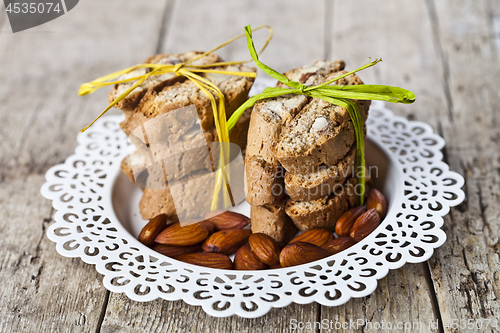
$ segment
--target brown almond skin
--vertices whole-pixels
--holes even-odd
[[[355,244],[357,243],[349,237],[339,237],[327,243],[322,246],[323,249],[327,250],[330,255],[333,255],[342,251],[350,247]]]
[[[280,263],[282,267],[289,267],[303,264],[312,262],[318,260],[322,259],[330,255],[326,250],[316,245],[310,243],[302,242],[299,242],[290,244],[284,247],[280,254]]]
[[[233,263],[230,258],[226,255],[221,253],[211,253],[199,252],[197,253],[182,254],[175,257],[174,259],[184,262],[200,266],[212,268],[233,270]]]
[[[261,261],[253,252],[248,244],[246,244],[239,248],[235,255],[234,260],[234,268],[237,270],[261,270],[267,268],[266,264]]]
[[[204,216],[204,220],[205,218],[206,220],[223,213],[225,211],[221,210],[213,210],[215,211],[211,211],[207,212]]]
[[[177,223],[167,228],[156,237],[155,241],[161,244],[179,246],[185,246],[197,244],[205,240],[209,236],[209,232],[207,228],[203,225],[198,222],[186,225],[182,227],[179,223]]]
[[[376,229],[380,223],[380,218],[378,213],[376,209],[372,208],[367,211],[360,216],[356,221],[353,226],[350,233],[350,238],[357,242],[361,241],[363,239]]]
[[[149,247],[153,246],[155,243],[155,239],[162,231],[166,229],[167,225],[167,216],[164,214],[160,214],[149,221],[143,228],[138,236],[138,240],[143,244]]]
[[[160,244],[156,244],[152,249],[157,252],[169,257],[173,258],[178,255],[191,253],[200,252],[202,251],[201,245],[199,244],[187,246],[176,246]]]
[[[334,238],[332,233],[330,230],[323,228],[314,228],[316,229],[311,229],[304,232],[298,235],[289,242],[289,244],[300,242],[304,242],[309,243],[316,245],[320,247]]]
[[[243,228],[250,223],[250,219],[248,217],[241,214],[230,211],[227,211],[220,213],[220,211],[214,211],[206,214],[205,219],[213,223],[216,229],[218,230],[235,229],[239,229]]]
[[[215,226],[212,222],[207,220],[204,220],[199,222],[204,225],[206,227],[210,234],[213,234],[216,230]]]
[[[248,242],[251,249],[256,256],[264,263],[270,266],[275,265],[279,263],[279,259],[280,249],[276,242],[269,236],[265,234],[261,233],[254,233],[249,236]]]
[[[374,208],[376,209],[379,215],[381,221],[386,216],[387,210],[387,202],[385,198],[381,192],[375,189],[372,189],[368,197],[367,202],[367,208],[368,210]]]
[[[356,220],[360,215],[366,212],[366,207],[360,206],[348,210],[337,220],[335,228],[335,232],[338,237],[349,237],[350,231]]]
[[[202,247],[205,252],[212,252],[228,254],[234,253],[236,251],[244,244],[246,243],[248,239],[251,234],[251,230],[241,229],[228,229],[216,232],[208,237],[203,243]]]

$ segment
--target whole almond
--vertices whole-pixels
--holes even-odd
[[[155,243],[155,239],[167,226],[167,216],[164,214],[160,214],[149,221],[142,229],[138,237],[138,240],[145,245],[149,247],[153,246]]]
[[[266,268],[266,264],[261,261],[253,252],[248,244],[246,244],[239,248],[235,255],[234,260],[234,268],[237,270],[260,270]]]
[[[314,228],[316,229],[311,229],[302,233],[298,235],[289,242],[289,244],[300,242],[304,242],[309,243],[316,245],[320,247],[326,243],[334,238],[332,233],[330,230],[323,228]]]
[[[158,235],[155,240],[158,243],[167,245],[182,246],[193,245],[201,242],[206,239],[209,235],[209,231],[205,226],[198,222],[197,222],[182,227],[179,223],[177,223],[167,228]]]
[[[376,209],[378,213],[381,220],[384,218],[387,212],[387,202],[385,198],[381,192],[375,189],[372,189],[368,197],[366,205],[368,210],[374,208]]]
[[[221,253],[211,253],[200,252],[196,253],[182,254],[175,257],[175,259],[184,262],[196,265],[201,266],[220,269],[233,269],[233,263],[230,258],[226,255]]]
[[[179,255],[184,254],[190,253],[201,252],[202,250],[201,245],[199,244],[187,246],[176,246],[160,244],[156,244],[153,248],[153,250],[164,255],[172,258]]]
[[[360,216],[358,218],[354,224],[351,230],[350,234],[350,238],[357,242],[361,241],[363,239],[376,229],[380,223],[380,218],[378,213],[375,208],[371,208]]]
[[[335,228],[335,232],[338,237],[349,237],[350,231],[356,220],[360,215],[366,212],[366,207],[360,206],[351,209],[347,211],[337,220]]]
[[[276,265],[279,261],[280,248],[272,238],[265,234],[261,233],[254,233],[249,236],[248,242],[251,249],[260,260],[266,264],[271,266]]]
[[[248,239],[251,234],[251,230],[241,229],[228,229],[216,232],[208,237],[203,243],[202,246],[203,250],[207,252],[216,252],[220,253],[229,254],[233,253],[246,243]]]
[[[220,211],[213,211],[206,214],[205,219],[213,223],[216,229],[218,230],[235,229],[239,229],[243,228],[250,223],[250,219],[246,216],[241,214],[230,211],[226,211],[221,213]]]
[[[330,255],[326,250],[316,245],[310,243],[302,242],[299,242],[290,244],[284,247],[280,254],[280,263],[282,267],[289,267],[307,263],[322,259]]]
[[[350,247],[355,244],[357,243],[349,237],[339,237],[323,245],[322,248],[328,251],[330,255],[332,255],[340,252]]]

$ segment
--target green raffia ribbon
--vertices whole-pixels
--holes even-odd
[[[227,123],[230,132],[246,109],[253,106],[258,100],[290,94],[304,95],[324,100],[332,104],[346,108],[354,125],[357,151],[356,152],[356,165],[359,170],[358,174],[358,183],[360,186],[360,204],[364,205],[365,179],[365,164],[363,122],[356,103],[351,100],[379,100],[394,103],[398,103],[409,104],[415,102],[415,95],[410,91],[402,88],[382,85],[356,85],[350,86],[328,85],[338,80],[352,74],[373,66],[383,60],[379,59],[369,62],[363,66],[353,71],[341,75],[334,79],[315,86],[306,86],[299,82],[293,81],[259,61],[258,55],[255,49],[252,38],[252,32],[249,24],[245,29],[248,48],[252,58],[257,66],[265,72],[290,88],[284,88],[270,87],[265,89],[262,94],[255,95],[250,98],[236,110],[230,118]]]

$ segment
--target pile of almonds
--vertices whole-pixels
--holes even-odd
[[[344,213],[338,220],[335,227],[336,238],[330,230],[323,228],[317,228],[306,231],[293,238],[282,250],[271,237],[262,233],[252,233],[247,227],[251,220],[244,215],[229,211],[213,216],[208,216],[205,220],[183,226],[178,223],[168,225],[168,219],[166,215],[160,215],[152,219],[142,230],[139,236],[139,242],[166,256],[188,263],[211,268],[245,270],[256,270],[288,267],[307,263],[327,257],[345,250],[363,239],[376,229],[387,212],[387,201],[378,190],[372,189],[368,197],[366,207],[355,207]],[[235,253],[234,263],[228,255]]]

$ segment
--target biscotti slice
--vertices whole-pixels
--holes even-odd
[[[297,233],[297,229],[285,212],[284,205],[285,203],[283,199],[280,203],[274,204],[269,204],[261,206],[251,206],[251,227],[252,233],[262,233],[266,234],[275,240],[278,245],[282,247],[286,245],[295,235]]]
[[[153,90],[149,90],[141,100],[139,104],[130,117],[120,124],[121,127],[127,135],[136,128],[145,122],[158,116],[189,105],[193,105],[196,107],[200,121],[201,128],[205,131],[210,131],[215,126],[212,108],[210,100],[200,88],[193,81],[187,80],[164,87],[161,91]],[[217,80],[210,75],[225,97],[226,114],[228,118],[246,99],[254,80],[254,78],[231,75],[221,75]],[[232,66],[218,67],[214,69],[236,72],[251,72],[256,70],[242,65]],[[219,99],[218,94],[213,97],[218,101]]]
[[[245,158],[245,185],[246,201],[251,205],[261,205],[273,203],[279,200],[285,195],[284,176],[284,169],[278,164],[269,164],[263,159],[257,156],[251,156],[247,154]]]
[[[297,114],[308,104],[311,99],[304,95],[285,95],[279,97],[260,100],[254,105],[249,129],[247,154],[253,156],[258,156],[262,158],[267,162],[271,164],[276,164],[275,150],[283,128],[289,125]],[[315,64],[291,70],[284,74],[291,80],[309,84],[317,84],[325,81],[325,79],[343,69],[345,65],[343,61],[317,61]],[[277,87],[285,87],[282,83],[278,82]]]
[[[248,140],[246,154],[246,159],[247,163],[245,167],[246,175],[245,183],[246,185],[246,199],[252,205],[262,205],[275,202],[281,198],[284,194],[284,182],[283,184],[284,171],[276,159],[273,151],[278,141],[282,127],[289,123],[300,109],[308,102],[309,98],[301,95],[288,95],[257,102],[253,109],[248,132]]]
[[[115,105],[115,107],[123,110],[126,114],[134,109],[146,92],[152,89],[159,90],[166,86],[174,84],[176,82],[182,82],[186,78],[182,76],[178,76],[174,73],[166,73],[164,74],[151,76],[126,96],[125,98]],[[203,53],[198,51],[192,51],[182,54],[157,54],[147,59],[144,63],[159,64],[170,64],[175,65],[179,63],[185,62],[198,56]],[[114,86],[113,90],[109,92],[108,97],[109,103],[113,102],[117,97],[131,87],[136,82],[132,81],[118,84]],[[209,54],[199,59],[192,62],[196,65],[201,65],[212,64],[221,60],[216,54]],[[141,67],[122,75],[118,80],[122,80],[131,78],[151,72],[150,68]]]
[[[164,189],[144,189],[143,195],[140,201],[139,206],[140,211],[141,215],[144,220],[149,220],[161,214],[165,214],[170,217],[176,217],[176,211],[174,203],[170,191],[168,188]]]
[[[173,216],[182,221],[196,219],[202,219],[210,211],[213,198],[216,179],[216,173],[199,170],[179,180],[168,182],[167,186],[160,189],[145,188],[139,207],[143,219],[149,219],[159,214],[163,213],[169,216]],[[236,205],[244,200],[243,179],[243,171],[244,167],[242,158],[233,159],[230,164],[226,165],[226,170],[230,175],[229,183],[233,200]],[[231,207],[231,202],[223,200],[222,191],[227,191],[225,186],[218,192],[219,198],[216,209],[220,210],[224,210]]]
[[[296,201],[289,199],[286,204],[286,214],[290,217],[297,228],[303,231],[315,228],[326,228],[333,231],[339,217],[351,207],[357,204],[358,201],[355,193],[354,182],[346,181],[343,187],[328,196],[318,199],[310,201]]]
[[[356,146],[354,143],[348,153],[333,166],[321,165],[317,167],[311,172],[304,174],[299,173],[295,174],[288,172],[285,175],[285,185],[286,191],[292,200],[297,201],[309,201],[321,198],[335,191],[337,186],[342,186],[343,181],[347,178],[353,176],[355,169]]]
[[[324,164],[331,166],[336,164],[349,150],[355,140],[355,130],[347,109],[329,103],[323,100],[314,98],[299,113],[287,127],[283,129],[277,146],[275,150],[278,161],[291,173],[309,173],[314,167]],[[370,102],[356,100],[362,118],[366,119]],[[352,74],[336,83],[360,84],[361,80]],[[324,79],[338,76],[340,72],[331,74]]]

